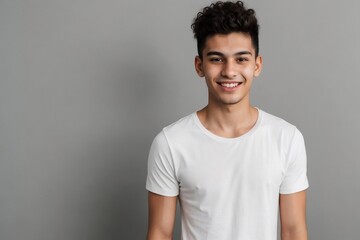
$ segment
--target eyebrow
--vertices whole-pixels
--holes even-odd
[[[207,53],[206,56],[210,56],[215,55],[220,56],[224,56],[226,55],[220,52],[215,51],[211,51]],[[247,55],[247,54],[251,55],[253,54],[249,51],[241,51],[234,54],[235,55]]]

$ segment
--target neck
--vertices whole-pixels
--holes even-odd
[[[226,105],[218,106],[214,104],[209,103],[206,107],[199,111],[198,114],[199,119],[206,129],[219,136],[231,138],[238,137],[244,134],[250,130],[254,126],[256,122],[258,117],[258,113],[257,109],[253,107],[249,104],[242,104]]]

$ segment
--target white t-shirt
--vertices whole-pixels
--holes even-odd
[[[182,240],[277,240],[277,222],[279,202],[279,194],[288,194],[298,192],[308,188],[308,182],[306,172],[306,155],[303,137],[296,127],[279,118],[258,109],[259,113],[257,121],[253,128],[245,134],[236,138],[226,138],[215,135],[209,131],[203,126],[195,113],[181,119],[163,129],[154,140],[149,154],[148,165],[148,173],[146,185],[147,190],[163,196],[179,196],[181,212],[182,234]]]

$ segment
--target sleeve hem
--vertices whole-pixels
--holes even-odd
[[[150,192],[160,195],[170,197],[174,197],[179,195],[178,191],[167,191],[163,189],[158,188],[149,186],[146,186],[146,190],[148,190]]]
[[[309,188],[309,184],[307,183],[303,185],[298,187],[294,188],[285,189],[280,191],[280,194],[291,194],[303,191]]]

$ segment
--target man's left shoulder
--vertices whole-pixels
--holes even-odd
[[[296,126],[290,123],[284,119],[274,115],[261,110],[262,112],[262,121],[264,126],[276,128],[282,129],[286,129],[290,130],[296,128]]]
[[[302,136],[301,132],[300,132],[296,126],[291,123],[290,123],[282,118],[276,116],[266,112],[262,111],[262,128],[265,129],[282,138],[291,139],[297,135]]]

